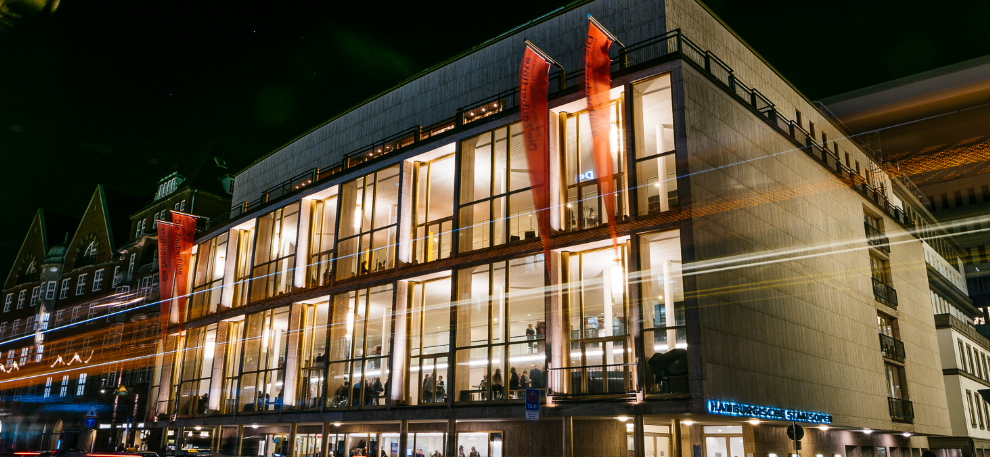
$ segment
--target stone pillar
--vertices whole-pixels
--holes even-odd
[[[239,457],[242,453],[242,446],[244,435],[244,425],[242,424],[237,426],[237,440],[235,444],[236,454]]]
[[[223,374],[227,345],[230,341],[229,326],[227,322],[220,322],[217,329],[214,353],[214,361],[212,369],[212,376],[210,381],[208,410],[217,411],[220,409],[220,399],[222,391]]]
[[[634,441],[635,457],[645,457],[645,423],[643,415],[634,415]]]
[[[399,439],[399,447],[400,457],[405,457],[407,454],[407,448],[409,447],[408,438],[408,420],[400,420]]]
[[[388,408],[395,404],[403,404],[407,401],[405,388],[408,371],[406,367],[408,349],[407,338],[407,324],[409,308],[409,281],[397,281],[395,287],[393,295],[394,299],[392,330],[392,347],[388,354],[392,369],[389,375],[390,385],[390,392],[386,392],[386,404]]]
[[[457,457],[456,424],[456,420],[452,418],[448,419],[447,430],[446,447],[445,451],[447,456],[452,457]]]
[[[413,163],[409,161],[403,161],[400,170],[400,186],[399,203],[398,226],[398,241],[396,255],[396,267],[407,264],[411,262],[412,231],[413,221],[412,217],[413,213],[413,199],[412,195],[413,191]]]
[[[671,457],[682,457],[682,449],[681,424],[679,419],[672,419],[670,429],[670,440],[669,438],[670,453]]]
[[[563,430],[562,457],[574,457],[573,440],[573,416],[563,416]]]

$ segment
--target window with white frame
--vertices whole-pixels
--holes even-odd
[[[40,320],[40,330],[44,331],[48,329],[50,314],[46,312],[42,312],[39,316]]]
[[[68,296],[70,285],[70,279],[67,278],[62,280],[60,292],[59,297],[61,299],[66,299]]]
[[[28,354],[29,356],[30,347],[25,347],[21,349],[21,354],[20,358],[19,363],[20,366],[24,366],[27,362]]]
[[[101,290],[104,271],[103,269],[94,272],[94,278],[92,291],[95,292]]]
[[[81,306],[77,306],[72,308],[70,319],[70,323],[74,323],[78,321],[80,317],[81,311]]]
[[[50,301],[55,299],[55,294],[57,287],[57,281],[48,281],[45,295],[45,299]]]
[[[10,336],[16,336],[20,334],[21,332],[21,320],[16,318],[13,322],[12,329],[12,335]]]
[[[32,316],[25,320],[25,333],[32,333],[35,331],[35,327],[36,317]]]
[[[22,309],[24,306],[24,304],[26,296],[26,290],[21,290],[18,295],[17,305],[17,309]]]
[[[4,306],[4,312],[9,312],[12,304],[13,298],[13,294],[11,293],[12,294],[7,294],[5,299]]]
[[[39,364],[42,360],[44,353],[44,345],[42,344],[38,344],[36,349],[35,362]]]
[[[80,373],[77,380],[77,384],[76,395],[80,396],[84,395],[85,391],[86,380],[87,376],[86,373]]]
[[[130,258],[127,273],[128,279],[132,277],[136,261],[136,253],[130,256]]]
[[[69,380],[69,376],[67,375],[63,375],[59,395],[60,397],[64,397],[67,395]]]
[[[119,281],[118,280],[118,276],[120,271],[120,267],[119,265],[114,267],[114,269],[112,281],[112,288],[117,288],[118,286]]]
[[[82,295],[85,291],[87,273],[83,273],[78,277],[76,286],[75,295]]]
[[[52,381],[52,377],[47,377],[44,390],[43,397],[44,398],[49,398],[50,396]]]
[[[99,309],[98,307],[94,305],[90,305],[88,313],[88,325],[91,325],[95,323],[94,319],[98,313]]]
[[[185,208],[186,200],[183,200],[180,202],[179,211],[185,211]]]
[[[4,338],[6,336],[7,326],[7,322],[2,322],[4,323],[0,323],[0,338]]]
[[[10,349],[7,356],[6,365],[8,369],[12,366],[14,359],[16,355],[15,350],[11,349]]]
[[[54,323],[56,326],[61,325],[64,312],[64,310],[56,310],[55,315]]]
[[[32,288],[32,290],[30,302],[30,306],[36,306],[37,304],[40,293],[40,286],[36,286]]]

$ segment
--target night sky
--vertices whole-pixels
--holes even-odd
[[[0,37],[0,202],[6,211],[0,234],[0,269],[6,273],[37,207],[78,219],[98,183],[131,195],[150,198],[160,178],[219,143],[250,159],[259,157],[332,116],[426,68],[516,26],[566,4],[568,0],[539,0],[395,2],[169,2],[64,0],[52,16],[23,22]],[[812,100],[990,53],[990,2],[870,2],[860,1],[800,2],[777,0],[707,0],[708,6]]]

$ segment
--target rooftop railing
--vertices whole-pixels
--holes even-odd
[[[611,63],[610,69],[613,73],[647,67],[678,56],[703,71],[740,102],[753,108],[763,119],[780,132],[791,137],[806,153],[815,158],[864,196],[873,201],[901,224],[907,223],[903,209],[890,205],[884,189],[875,189],[856,172],[841,162],[837,153],[815,143],[815,139],[798,124],[787,119],[764,94],[737,78],[732,68],[710,51],[704,50],[676,29],[658,36],[627,46]],[[210,227],[216,227],[242,217],[259,205],[300,190],[312,183],[373,162],[379,157],[439,136],[480,120],[518,109],[518,88],[512,88],[459,108],[452,121],[445,121],[428,129],[416,126],[368,146],[344,155],[340,161],[327,167],[310,169],[296,177],[311,180],[304,185],[294,178],[264,192],[259,199],[234,205],[229,212],[211,218]],[[584,77],[582,69],[571,73],[560,71],[551,74],[548,91],[551,98],[574,90],[582,90]]]

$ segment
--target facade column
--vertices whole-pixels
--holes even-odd
[[[400,166],[400,186],[399,203],[398,226],[398,243],[396,253],[396,268],[411,263],[411,253],[412,239],[414,235],[412,231],[413,220],[412,218],[413,210],[412,206],[413,202],[413,163],[405,159]]]
[[[298,423],[294,422],[290,424],[290,429],[287,456],[291,457],[295,455],[296,440],[297,436]]]
[[[563,416],[563,430],[562,457],[574,457],[573,442],[573,416]]]
[[[682,457],[682,452],[681,421],[678,419],[672,419],[670,429],[670,440],[669,438],[670,453],[671,457]]]
[[[329,447],[330,439],[329,441],[330,424],[326,422],[322,422],[322,436],[320,454],[322,456],[328,456]]]
[[[241,424],[237,426],[237,440],[235,444],[236,455],[240,456],[242,453],[242,446],[244,435],[244,426],[245,425]]]
[[[452,418],[448,419],[447,429],[446,448],[445,452],[447,456],[452,457],[457,457],[456,425],[456,420]]]
[[[407,326],[409,298],[409,282],[401,280],[396,282],[393,294],[393,314],[391,342],[392,346],[389,352],[389,362],[392,368],[388,378],[390,391],[385,393],[386,397],[385,403],[388,410],[395,404],[405,404],[407,400],[405,387],[407,375],[406,361],[408,349],[407,338]]]
[[[643,415],[634,415],[634,441],[635,457],[645,457],[645,421]]]
[[[399,447],[400,457],[404,457],[407,455],[408,441],[408,420],[404,419],[400,421],[399,442]]]
[[[226,261],[224,266],[223,281],[219,311],[231,308],[233,303],[233,294],[234,286],[233,284],[236,273],[238,246],[240,239],[240,230],[233,229],[228,231],[228,238],[226,246]]]

